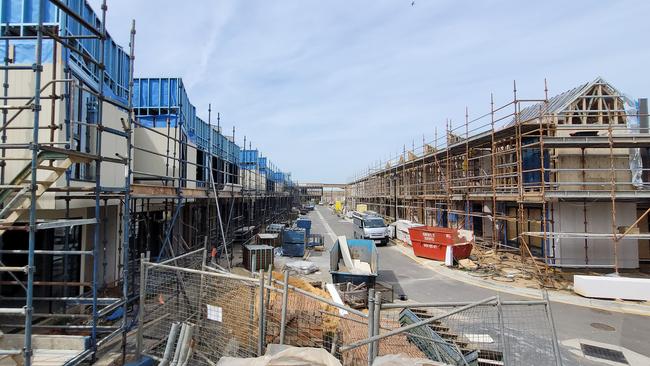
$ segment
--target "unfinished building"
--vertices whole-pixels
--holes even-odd
[[[646,99],[631,100],[602,78],[598,78],[550,98],[545,90],[543,99],[523,99],[517,96],[516,87],[513,100],[505,105],[492,107],[488,113],[471,119],[466,110],[464,123],[447,123],[446,130],[429,143],[373,168],[349,184],[347,190],[348,208],[360,203],[392,220],[405,219],[429,225],[472,229],[485,246],[516,249],[543,260],[547,266],[628,269],[638,268],[649,261],[647,211],[650,206],[647,151],[650,145]]]
[[[127,333],[136,325],[132,307],[137,293],[139,258],[148,251],[158,261],[199,247],[214,247],[220,256],[225,256],[236,239],[245,240],[257,227],[287,213],[295,198],[290,176],[271,165],[267,158],[239,147],[233,133],[222,131],[219,117],[215,127],[209,109],[207,122],[198,117],[180,78],[134,78],[135,23],[128,52],[123,49],[107,34],[105,1],[98,16],[86,1],[0,0],[2,72],[2,140],[0,147],[0,362],[23,361],[26,366],[55,353],[61,364],[92,359],[101,347],[112,347],[121,340],[124,351]]]

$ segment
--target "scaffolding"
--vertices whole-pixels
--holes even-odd
[[[153,108],[143,106],[142,79],[134,79],[135,20],[132,24],[128,53],[115,43],[106,30],[107,1],[103,1],[99,17],[86,1],[26,0],[0,4],[0,51],[3,55],[2,118],[0,154],[0,329],[4,334],[2,339],[22,337],[14,348],[0,346],[0,358],[23,359],[26,366],[34,363],[37,337],[62,334],[80,338],[82,347],[67,358],[67,365],[95,360],[100,353],[119,350],[125,362],[127,341],[137,324],[140,256],[151,251],[155,263],[198,249],[214,248],[222,263],[230,264],[238,230],[246,225],[252,233],[265,224],[288,215],[295,197],[289,175],[284,173],[282,185],[275,186],[275,170],[259,174],[273,183],[244,193],[234,126],[230,137],[222,133],[220,116],[214,128],[210,106],[207,123],[199,118],[178,78],[179,103]],[[159,125],[151,124],[152,116],[166,115]]]
[[[208,122],[197,117],[196,109],[190,102],[180,78],[140,78],[135,81],[134,93],[138,101],[134,111],[137,116],[135,123],[136,143],[133,147],[136,157],[132,189],[139,208],[133,214],[141,217],[143,239],[139,247],[141,252],[155,252],[157,260],[173,257],[183,252],[207,245],[214,247],[217,257],[225,259],[224,267],[229,267],[233,244],[248,242],[258,228],[269,222],[279,220],[288,214],[291,206],[291,184],[280,185],[271,178],[272,171],[264,171],[266,161],[240,162],[248,150],[242,150],[236,142],[234,126],[231,135],[223,135],[221,116],[218,112],[215,127],[212,122],[212,106],[208,106]],[[160,238],[151,235],[152,228],[164,217],[172,217]],[[255,187],[251,185],[252,175],[256,181]]]
[[[619,269],[639,267],[634,252],[637,241],[649,239],[645,210],[650,206],[650,193],[647,189],[648,162],[642,158],[650,146],[650,137],[647,133],[647,109],[639,112],[638,105],[600,77],[549,99],[546,84],[543,99],[524,99],[519,97],[514,83],[512,101],[497,107],[492,96],[490,112],[474,117],[465,109],[465,123],[454,125],[448,119],[442,137],[436,130],[432,141],[380,163],[357,175],[347,187],[348,209],[361,202],[391,220],[404,219],[430,225],[474,229],[482,245],[493,249],[519,251],[523,256],[535,258],[544,267],[582,267]],[[569,216],[577,211],[569,205],[579,205],[583,221],[579,227]],[[575,240],[584,240],[583,254],[575,248]],[[619,258],[621,243],[625,243],[626,260]],[[645,221],[640,232],[632,227]],[[562,241],[572,243],[561,248]],[[613,243],[609,247],[603,241]]]
[[[2,303],[13,305],[1,309],[4,330],[23,329],[24,345],[22,349],[3,350],[1,355],[22,356],[26,365],[31,365],[33,358],[32,338],[39,330],[60,329],[89,334],[89,346],[72,360],[78,362],[93,357],[102,343],[124,333],[127,328],[126,312],[113,326],[100,326],[99,318],[128,304],[129,288],[126,283],[117,297],[100,292],[100,275],[106,275],[99,262],[102,248],[102,221],[107,200],[129,201],[129,175],[125,175],[124,186],[102,186],[102,171],[105,164],[116,164],[129,171],[130,156],[103,157],[105,134],[131,142],[130,115],[121,131],[103,123],[105,104],[130,111],[130,92],[125,103],[106,96],[104,91],[115,89],[113,74],[106,68],[116,65],[104,57],[117,55],[115,50],[108,50],[107,42],[111,42],[106,30],[106,1],[102,3],[101,20],[84,18],[81,11],[59,1],[22,3],[24,9],[31,5],[31,12],[24,11],[25,18],[35,15],[34,20],[22,19],[23,25],[10,24],[15,18],[10,5],[4,7],[2,35],[4,46],[4,63],[0,68],[4,70],[2,142],[2,222],[0,231],[3,235],[2,260],[25,264],[11,266],[0,263],[2,272],[9,276],[2,281]],[[98,77],[93,89],[72,76],[67,68],[62,79],[57,72],[60,45],[68,57],[82,57],[91,74]],[[69,114],[63,123],[55,119],[56,100],[62,99],[67,113],[73,106],[75,95],[87,95],[93,101],[85,122]],[[73,218],[70,201],[79,194],[81,199],[90,200],[93,214],[86,218]],[[15,95],[22,85],[11,88],[11,77],[16,74],[17,83],[25,82],[25,71],[33,73],[33,96]],[[80,268],[89,256],[92,265],[82,269],[91,271],[89,282],[69,278],[69,268]],[[31,41],[34,49],[33,65],[20,64],[16,57],[27,41]],[[92,232],[92,247],[80,248],[77,244],[78,227],[88,226]],[[54,198],[64,201],[63,215],[49,215],[41,209],[57,205],[43,201]],[[19,236],[18,232],[28,232],[27,249],[8,249],[8,245]],[[132,77],[134,28],[133,27],[127,65],[122,64],[130,81]],[[45,49],[49,50],[52,74],[49,81],[43,83]],[[43,230],[53,230],[57,240],[50,248],[43,247]],[[55,278],[45,281],[47,268],[37,268],[37,264],[48,263],[50,271],[63,273]],[[81,130],[90,137],[88,146],[80,146],[75,139]],[[35,321],[43,318],[72,320],[63,324]],[[75,178],[93,177],[94,184],[75,184]],[[128,253],[128,231],[122,242],[123,253]],[[18,119],[23,112],[32,113],[31,123],[26,123],[27,118]],[[49,124],[41,118],[43,109],[51,116]],[[16,293],[16,289],[24,290],[24,296],[5,296]],[[25,318],[23,324],[15,324],[16,316]],[[19,139],[31,130],[31,139]],[[123,265],[124,276],[128,277],[128,265]],[[96,48],[94,54],[85,48],[90,45]],[[65,22],[66,26],[59,28],[57,21]],[[11,172],[18,170],[13,179]],[[27,215],[27,222],[20,220]],[[19,103],[10,106],[9,101]],[[50,132],[44,136],[41,130]],[[125,255],[123,263],[129,262]]]

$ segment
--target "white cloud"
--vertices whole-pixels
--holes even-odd
[[[420,144],[424,133],[429,141],[436,125],[441,132],[448,117],[456,124],[463,120],[466,105],[472,117],[489,111],[491,91],[498,105],[512,98],[512,81],[516,79],[519,95],[526,98],[542,98],[544,77],[548,79],[551,95],[601,75],[632,96],[647,96],[649,79],[645,71],[650,60],[650,51],[643,46],[650,28],[644,16],[650,12],[649,1],[608,2],[578,1],[521,2],[517,1],[417,1],[414,7],[407,1],[388,0],[380,1],[264,1],[138,1],[116,0],[109,2],[108,30],[126,47],[131,17],[139,21],[136,45],[136,74],[142,76],[183,76],[190,96],[200,115],[206,115],[208,102],[221,113],[226,127],[236,123],[239,143],[244,135],[275,162],[299,180],[341,182],[360,169],[402,151],[404,145]]]

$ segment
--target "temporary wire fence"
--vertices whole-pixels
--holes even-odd
[[[141,319],[138,337],[138,349],[161,363],[175,360],[184,364],[199,365],[210,365],[210,360],[216,361],[222,356],[252,357],[257,354],[257,341],[255,335],[258,329],[255,323],[256,311],[256,280],[218,274],[201,270],[204,258],[203,251],[199,251],[200,259],[197,266],[196,255],[189,255],[176,262],[193,263],[195,268],[172,265],[173,260],[169,260],[165,263],[151,263],[143,260],[143,273],[141,279],[145,285],[141,289]]]
[[[191,267],[173,266],[173,260],[159,263],[142,262],[138,343],[138,355],[143,354],[151,357],[162,365],[173,363],[180,365],[213,365],[224,356],[241,357],[254,357],[262,355],[270,344],[323,348],[340,360],[343,365],[370,365],[377,356],[399,354],[415,358],[423,358],[449,365],[559,365],[561,361],[558,356],[557,343],[547,301],[517,301],[503,302],[495,297],[472,303],[451,303],[422,304],[418,303],[382,304],[380,294],[369,291],[368,310],[359,311],[333,302],[326,291],[285,273],[260,271],[256,277],[246,277],[218,271],[205,265],[205,251],[197,251],[175,260]]]
[[[383,345],[396,337],[404,337],[419,351],[412,355],[452,365],[555,365],[559,362],[553,328],[551,322],[546,301],[523,301],[501,302],[499,298],[490,298],[483,302],[458,304],[432,304],[428,307],[421,304],[410,304],[417,307],[399,307],[404,305],[383,304],[380,315],[380,329],[374,333],[379,335],[397,333],[378,341],[378,349],[374,354],[383,355],[393,352]],[[413,328],[404,330],[408,325]],[[405,331],[396,333],[400,329]]]
[[[176,266],[171,263],[195,263],[198,256],[204,259],[203,254],[197,251],[196,255],[188,255],[182,258],[159,263],[142,260],[140,303],[141,307],[137,347],[139,353],[151,357],[162,364],[171,363],[175,360],[180,364],[203,365],[214,365],[222,356],[253,357],[263,354],[268,344],[283,344],[292,346],[325,348],[341,359],[343,355],[338,351],[343,342],[341,329],[356,329],[362,337],[368,336],[367,315],[360,311],[335,304],[324,290],[316,288],[297,278],[282,278],[282,274],[276,272],[251,278],[220,272],[204,265],[201,269]]]
[[[323,348],[342,361],[347,356],[339,350],[350,332],[355,332],[362,337],[368,337],[368,317],[367,313],[338,304],[332,301],[327,291],[314,287],[299,277],[290,277],[288,272],[284,272],[284,277],[280,282],[279,273],[271,283],[280,290],[276,297],[284,296],[286,290],[286,298],[274,300],[273,293],[269,298],[269,305],[266,317],[265,340],[266,344],[277,343],[300,347],[310,347]],[[362,347],[367,350],[367,346]]]

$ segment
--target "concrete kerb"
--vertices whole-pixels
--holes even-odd
[[[478,287],[524,297],[540,299],[540,290],[524,288],[518,288],[504,285],[472,276],[461,271],[447,268],[439,262],[421,258],[415,256],[411,250],[401,245],[395,245],[388,247],[397,251],[422,265],[445,277]],[[627,314],[631,314],[645,316],[650,316],[650,306],[641,304],[623,303],[605,300],[584,298],[577,295],[564,294],[557,291],[549,290],[548,292],[550,301],[566,304]]]

